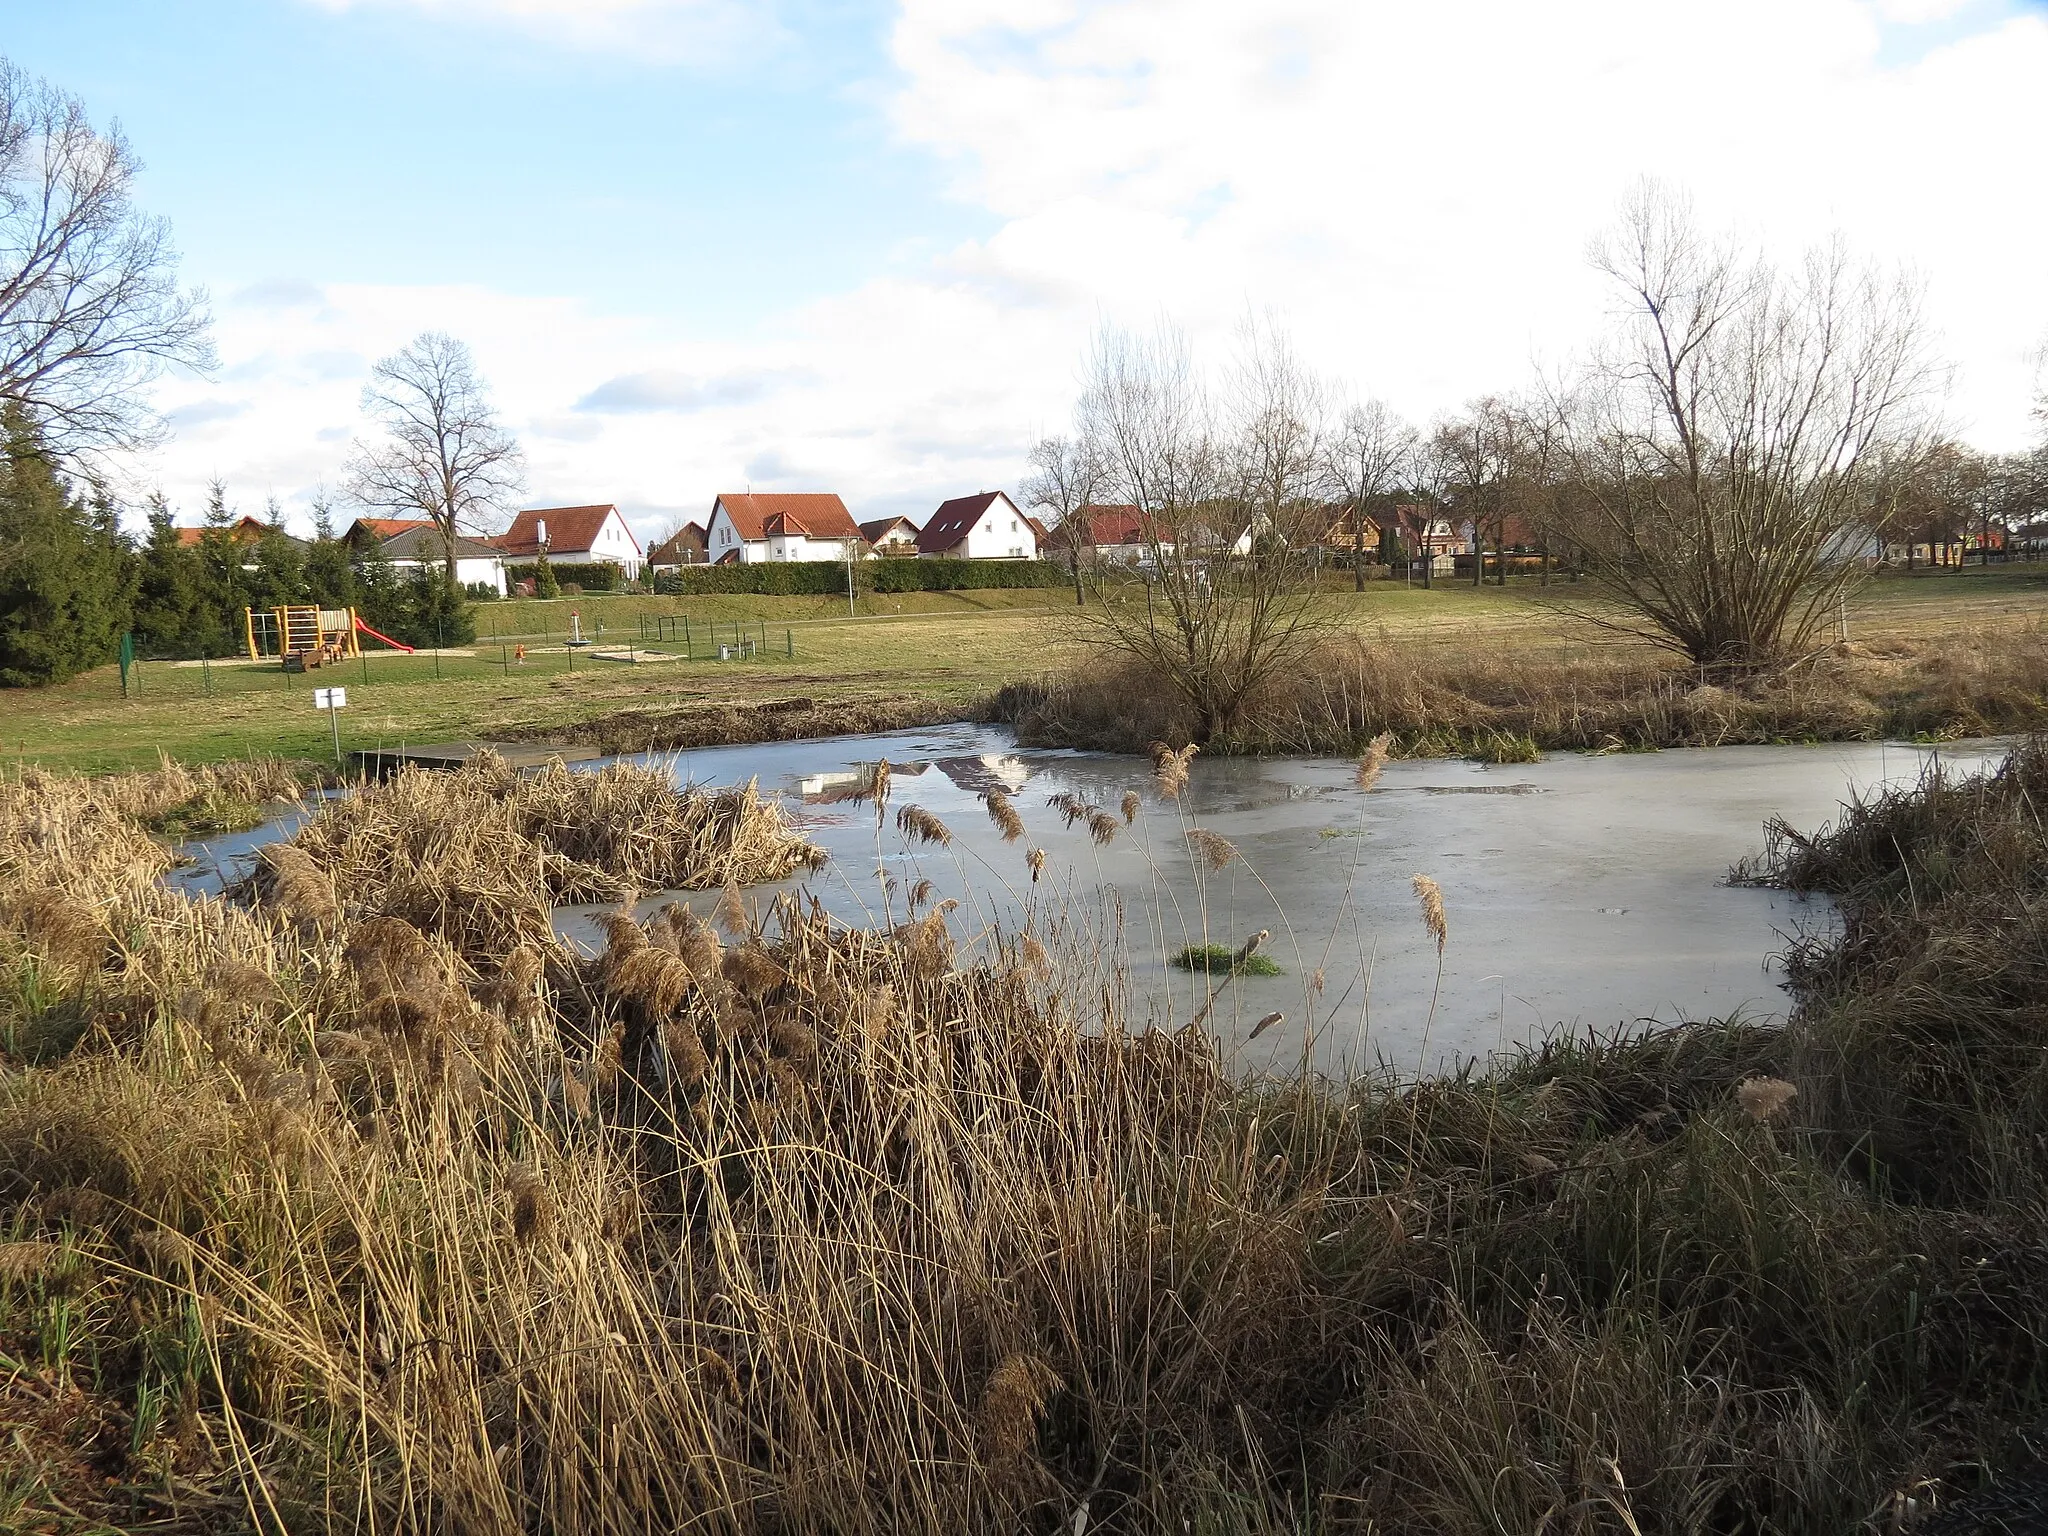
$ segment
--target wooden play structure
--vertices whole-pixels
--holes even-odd
[[[367,636],[394,650],[409,653],[414,648],[395,641],[364,624],[353,608],[327,609],[309,604],[280,606],[272,609],[245,608],[245,642],[251,660],[279,658],[285,671],[301,672],[361,655],[360,637]]]

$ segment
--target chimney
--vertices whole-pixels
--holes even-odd
[[[537,543],[544,549],[548,543],[547,526],[545,520],[541,519],[537,523]]]

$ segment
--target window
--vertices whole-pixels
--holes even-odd
[[[1012,519],[1010,523],[1010,531],[1014,533],[1019,531],[1019,525],[1016,519]]]

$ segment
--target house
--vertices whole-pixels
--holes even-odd
[[[441,568],[445,561],[446,543],[438,529],[422,523],[380,542],[381,551],[395,569],[408,574],[422,568]],[[457,535],[455,580],[464,587],[486,586],[502,598],[508,593],[503,552],[493,544]]]
[[[874,554],[880,556],[914,556],[917,552],[918,528],[905,517],[896,516],[862,522],[859,526],[863,540]]]
[[[626,580],[637,580],[644,559],[640,546],[615,504],[596,505],[531,509],[518,512],[509,530],[492,541],[508,560],[534,560],[544,547],[551,562],[617,564]]]
[[[358,551],[366,549],[373,543],[379,543],[412,530],[435,527],[433,520],[425,518],[383,518],[357,517],[342,535],[342,541]]]
[[[1090,505],[1081,507],[1055,527],[1047,537],[1047,556],[1064,560],[1072,558],[1074,541],[1079,540],[1081,556],[1128,566],[1149,562],[1155,546],[1160,557],[1171,558],[1176,548],[1170,531],[1153,523],[1137,505]]]
[[[1031,559],[1037,556],[1042,527],[1019,510],[1005,493],[998,491],[951,499],[941,504],[917,535],[916,546],[920,557],[949,557],[975,559]]]
[[[218,532],[237,545],[252,546],[274,531],[271,525],[251,515],[244,515],[219,530],[206,526],[192,527],[180,526],[177,531],[180,546],[197,547],[208,535]],[[304,541],[295,539],[292,542],[303,545]]]
[[[722,493],[715,501],[707,528],[708,550],[713,563],[759,563],[773,561],[843,561],[859,551],[861,533],[837,493],[747,493]]]
[[[651,546],[647,552],[647,563],[650,569],[657,572],[677,570],[684,566],[703,564],[708,562],[708,531],[701,525],[691,520],[685,523],[667,538]]]

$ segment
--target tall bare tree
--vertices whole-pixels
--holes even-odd
[[[55,455],[75,462],[160,441],[164,425],[145,397],[145,386],[173,365],[205,370],[214,362],[204,293],[179,289],[168,224],[137,211],[131,191],[141,164],[117,127],[95,131],[81,102],[0,59],[0,404],[17,409]]]
[[[1480,586],[1484,580],[1485,544],[1489,531],[1494,537],[1499,570],[1504,574],[1506,522],[1514,502],[1514,477],[1525,467],[1524,415],[1517,406],[1495,394],[1471,401],[1460,414],[1441,420],[1431,435],[1435,452],[1445,476],[1445,490],[1457,516],[1469,522],[1473,530],[1473,585]]]
[[[1030,451],[1033,472],[1022,487],[1028,505],[1047,511],[1066,548],[1077,606],[1086,604],[1082,560],[1089,538],[1084,511],[1095,499],[1095,488],[1102,475],[1091,445],[1085,437],[1057,435],[1041,439]]]
[[[1618,623],[1709,668],[1751,666],[1803,649],[1868,570],[1874,484],[1889,463],[1913,457],[1923,433],[1937,372],[1930,359],[1914,287],[1853,265],[1839,244],[1815,252],[1789,274],[1702,237],[1683,201],[1647,183],[1627,205],[1616,230],[1593,248],[1594,263],[1628,296],[1621,334],[1590,366],[1566,424],[1578,512],[1569,531],[1588,571],[1631,615]]]
[[[462,532],[486,532],[523,485],[523,455],[515,439],[500,426],[466,344],[443,332],[424,332],[405,348],[377,363],[363,392],[363,408],[385,428],[385,438],[373,444],[355,443],[344,471],[345,493],[367,508],[430,520],[443,538],[448,582],[456,583],[456,540]]]
[[[1344,507],[1350,523],[1355,591],[1364,592],[1365,528],[1371,508],[1407,484],[1418,444],[1418,433],[1381,400],[1371,399],[1348,407],[1325,441],[1321,469],[1324,493]]]
[[[1101,600],[1086,609],[1082,637],[1147,663],[1191,708],[1202,741],[1230,732],[1256,691],[1302,658],[1326,622],[1310,587],[1308,563],[1289,540],[1312,506],[1320,454],[1321,389],[1271,328],[1252,326],[1220,407],[1197,376],[1185,337],[1168,327],[1148,339],[1109,329],[1098,338],[1078,416],[1105,494],[1140,508],[1141,561],[1145,580],[1142,611],[1129,588],[1099,578]]]

